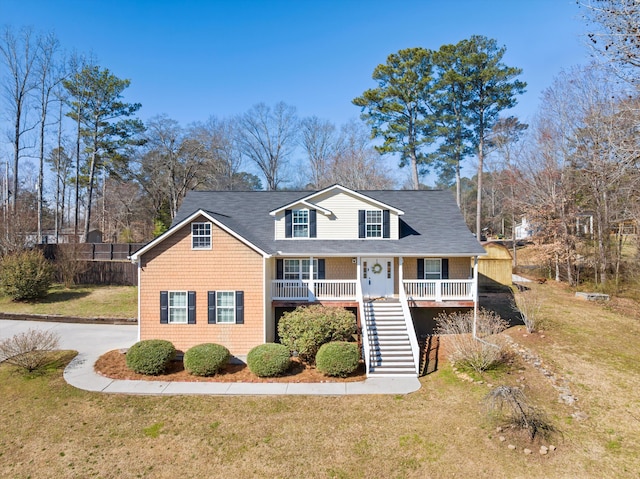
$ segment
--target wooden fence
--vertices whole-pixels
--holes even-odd
[[[61,243],[41,245],[45,256],[55,264],[61,259],[60,251],[67,249],[71,251],[76,260],[83,263],[76,277],[76,282],[80,284],[125,285],[137,285],[137,265],[129,261],[128,257],[144,245],[140,243],[81,243],[73,244]]]

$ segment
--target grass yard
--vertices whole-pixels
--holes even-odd
[[[61,284],[54,284],[46,298],[37,302],[15,302],[5,295],[0,294],[0,312],[30,314],[63,315],[85,317],[122,318],[137,318],[137,288],[133,286],[110,286],[78,285],[71,288],[66,288]]]
[[[573,406],[558,402],[558,393],[539,369],[516,358],[513,367],[486,374],[483,384],[461,380],[444,360],[438,371],[422,379],[422,390],[406,396],[288,397],[220,397],[198,396],[153,397],[96,394],[77,390],[63,382],[60,368],[27,379],[7,365],[0,365],[0,477],[74,478],[79,477],[125,478],[225,477],[314,478],[434,478],[447,477],[536,478],[637,478],[640,467],[640,399],[637,392],[640,388],[640,322],[602,305],[574,299],[572,291],[554,284],[534,285],[547,299],[545,308],[546,328],[543,334],[526,335],[522,326],[509,329],[510,337],[541,358],[544,366],[566,380],[577,400]],[[487,419],[483,398],[489,389],[486,384],[524,384],[526,394],[545,410],[562,434],[552,439],[558,450],[542,457],[526,438],[509,432],[496,432],[495,424]],[[524,447],[532,447],[533,455],[522,454]],[[518,446],[515,451],[506,448],[508,443]]]

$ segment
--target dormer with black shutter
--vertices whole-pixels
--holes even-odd
[[[321,191],[309,194],[270,212],[275,221],[275,240],[354,240],[358,239],[375,240],[399,240],[399,216],[405,213],[401,210],[381,202],[365,194],[337,185]]]

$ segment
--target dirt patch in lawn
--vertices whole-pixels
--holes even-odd
[[[273,378],[261,378],[252,373],[246,364],[230,364],[219,374],[209,377],[200,377],[192,375],[185,371],[182,361],[172,361],[165,374],[157,376],[149,376],[136,373],[130,370],[126,365],[125,354],[117,350],[106,352],[99,358],[94,367],[97,373],[113,379],[158,381],[197,382],[234,382],[257,383],[278,383],[282,382],[301,383],[354,382],[366,380],[364,365],[361,364],[355,372],[345,378],[335,378],[326,376],[314,368],[306,365],[294,358],[291,366],[285,375]]]

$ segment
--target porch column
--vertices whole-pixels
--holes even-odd
[[[399,264],[398,271],[398,285],[399,297],[403,297],[402,296],[401,288],[404,289],[403,278],[404,278],[403,271],[403,259],[404,259],[401,255],[398,259]]]
[[[473,326],[472,337],[476,339],[477,326],[478,304],[478,256],[474,256],[473,282],[472,289],[473,298],[474,304],[474,309]]]
[[[308,295],[308,302],[314,302],[316,299],[314,292],[315,292],[314,269],[314,258],[312,255],[309,259],[309,272]]]

